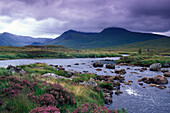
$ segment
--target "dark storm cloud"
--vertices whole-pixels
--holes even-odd
[[[166,32],[170,30],[170,10],[169,3],[170,5],[170,0],[113,0],[0,0],[0,16],[6,16],[11,18],[14,20],[20,19],[20,21],[24,20],[23,23],[29,23],[27,18],[35,18],[34,25],[34,30],[37,30],[37,35],[43,33],[60,34],[66,30],[71,29],[82,31],[90,31],[94,32],[96,31],[100,31],[105,28],[114,26],[127,28],[127,29],[136,31],[155,32]]]

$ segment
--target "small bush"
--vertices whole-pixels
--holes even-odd
[[[34,109],[29,112],[30,113],[60,113],[59,109],[55,107],[51,107],[49,106],[47,107],[39,107]]]

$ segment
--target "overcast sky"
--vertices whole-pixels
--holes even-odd
[[[87,32],[99,32],[107,27],[122,27],[132,31],[149,32],[159,33],[170,36],[170,0],[0,0],[0,33],[4,32],[8,32],[20,35],[24,35],[38,37],[45,37],[52,38],[56,37],[61,34],[65,31],[70,29]]]

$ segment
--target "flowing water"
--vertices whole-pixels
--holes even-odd
[[[123,75],[124,77],[125,75],[125,81],[131,80],[133,81],[132,85],[127,85],[121,84],[126,87],[121,87],[120,91],[124,92],[118,96],[113,93],[113,98],[112,96],[113,103],[109,105],[104,105],[108,108],[115,109],[121,109],[123,106],[128,112],[129,113],[170,113],[170,84],[165,85],[167,88],[163,90],[153,87],[149,87],[148,84],[144,84],[145,88],[144,88],[138,84],[137,79],[144,77],[152,77],[155,75],[163,75],[163,73],[159,71],[160,72],[155,72],[147,70],[143,72],[140,72],[136,69],[140,69],[141,67],[121,66],[116,66],[116,69],[126,69],[127,74]],[[110,69],[106,69],[105,66],[99,69],[102,69],[102,71],[96,71],[96,68],[93,68],[92,64],[96,61],[106,59],[118,60],[120,58],[118,57],[114,57],[112,58],[85,58],[65,59],[25,59],[5,60],[0,60],[0,67],[6,67],[9,65],[15,65],[13,66],[27,64],[38,62],[49,64],[58,65],[63,65],[63,67],[67,70],[72,70],[70,69],[80,72],[87,71],[90,73],[95,73],[99,75],[111,75],[113,76],[117,74],[110,72],[115,70]],[[116,62],[114,61],[101,61],[106,64],[110,63],[114,64]],[[79,63],[79,65],[74,65],[75,63]],[[67,65],[71,65],[71,67],[67,67]],[[169,83],[170,82],[170,78],[168,78]],[[170,72],[170,68],[165,68],[168,69]],[[131,68],[129,69],[126,68]]]

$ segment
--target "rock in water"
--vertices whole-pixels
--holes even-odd
[[[99,61],[98,61],[94,63],[93,62],[93,67],[103,67],[104,64]]]
[[[144,82],[150,84],[150,83],[159,84],[167,84],[168,82],[167,78],[165,76],[157,75],[153,77],[145,77],[141,80]]]
[[[155,63],[150,66],[150,71],[160,71],[162,66],[160,63]]]
[[[170,77],[170,72],[165,72],[164,75],[166,77]]]
[[[106,67],[106,68],[111,69],[115,69],[115,65],[111,64],[107,64]]]
[[[125,69],[121,69],[119,70],[115,70],[115,73],[120,74],[125,74],[126,73]]]

